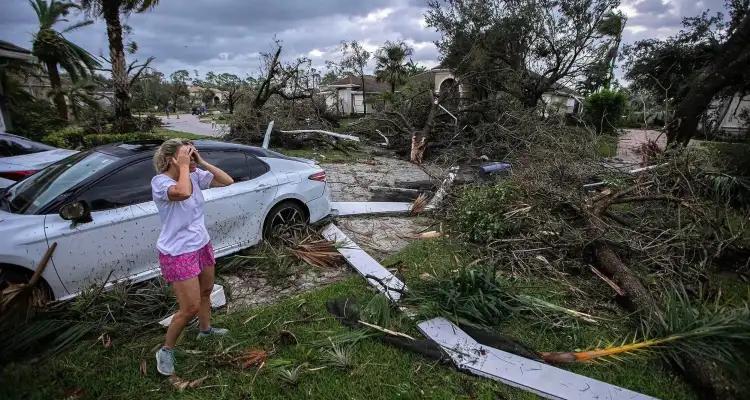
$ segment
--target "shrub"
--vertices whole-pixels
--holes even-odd
[[[519,232],[523,226],[523,216],[513,211],[519,208],[516,200],[518,196],[516,187],[507,182],[487,186],[474,186],[462,189],[455,203],[451,219],[457,229],[467,234],[472,241],[487,242]]]
[[[57,112],[49,101],[23,96],[20,101],[13,101],[9,102],[9,112],[12,122],[12,133],[27,137],[33,140],[38,140],[42,137],[50,132],[60,129],[65,126],[66,121],[58,117]]]
[[[83,146],[83,139],[85,135],[83,128],[71,126],[48,134],[41,139],[42,142],[59,148],[76,149]]]
[[[624,92],[605,89],[602,91],[592,94],[586,98],[584,108],[584,117],[587,123],[591,124],[598,133],[613,133],[616,129],[622,125],[622,118],[626,108],[627,98]]]
[[[72,149],[81,149],[94,147],[105,144],[129,141],[157,139],[163,139],[160,136],[148,133],[141,133],[101,134],[86,134],[83,128],[77,127],[68,127],[52,133],[42,138],[43,142],[56,147]]]

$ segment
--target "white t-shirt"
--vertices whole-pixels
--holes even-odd
[[[190,175],[192,186],[192,193],[189,198],[181,201],[171,201],[168,197],[168,188],[177,184],[175,180],[164,174],[159,174],[154,177],[151,182],[153,200],[156,204],[161,222],[161,230],[156,247],[161,253],[175,256],[198,250],[209,242],[209,236],[205,226],[203,205],[204,199],[201,190],[208,189],[213,178],[213,173],[196,168]]]

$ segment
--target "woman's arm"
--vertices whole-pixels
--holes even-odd
[[[192,184],[190,176],[190,162],[193,152],[192,146],[182,146],[178,151],[177,155],[171,160],[179,167],[179,176],[176,185],[170,186],[167,193],[169,201],[182,201],[188,199],[192,194]]]
[[[207,171],[213,173],[213,179],[209,187],[221,187],[228,186],[234,183],[234,180],[225,172],[219,168],[209,163],[202,158],[199,152],[196,149],[194,152],[197,164],[202,167]]]

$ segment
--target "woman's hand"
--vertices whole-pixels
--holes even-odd
[[[193,152],[192,154],[195,160],[198,165],[202,166],[206,165],[206,163],[204,159],[201,156],[198,150],[192,145],[190,146],[193,148]]]
[[[192,146],[185,145],[180,147],[175,157],[172,158],[172,161],[180,168],[185,167],[189,168],[191,160],[195,150]]]

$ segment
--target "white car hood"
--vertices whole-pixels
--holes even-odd
[[[5,171],[32,170],[39,170],[53,163],[78,152],[74,150],[60,149],[55,149],[31,154],[0,158],[0,172]]]

